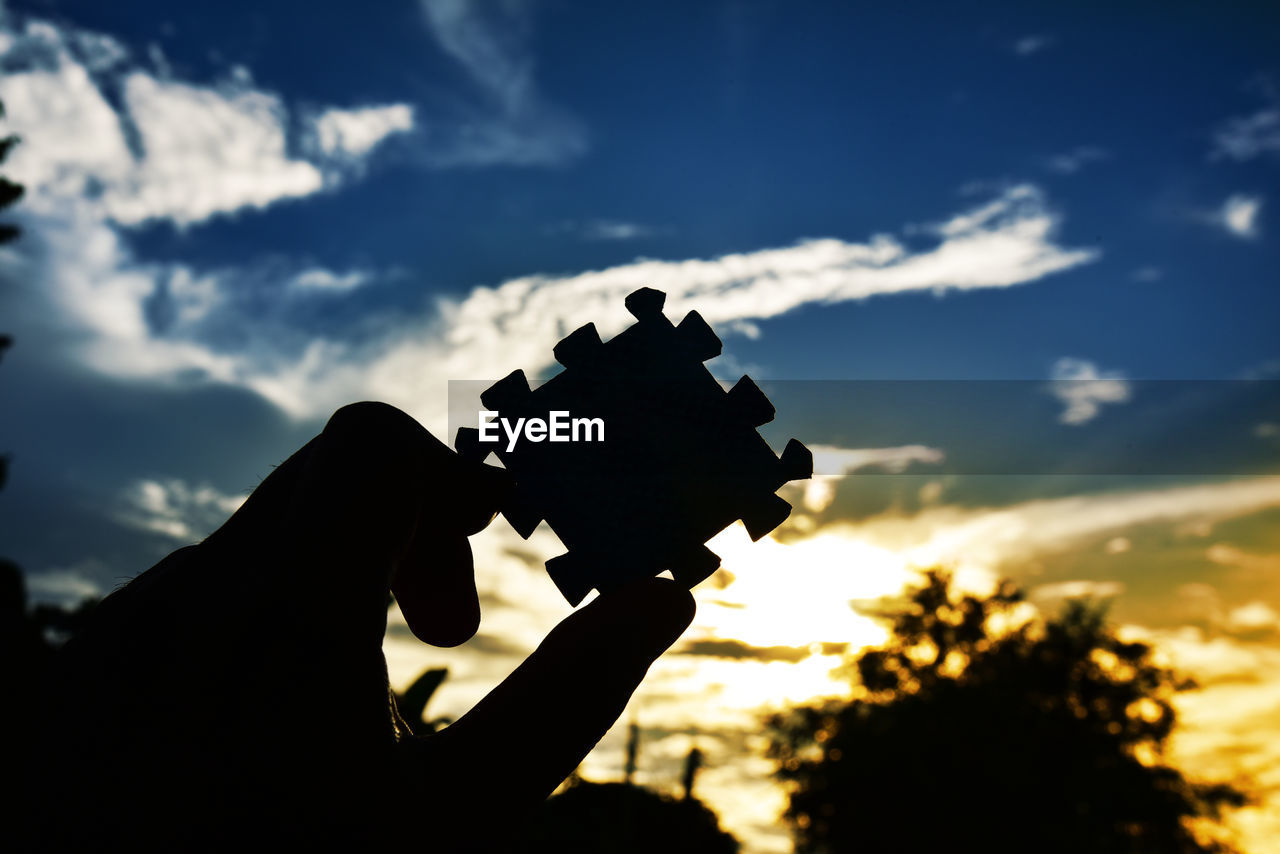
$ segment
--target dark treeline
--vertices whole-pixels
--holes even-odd
[[[793,789],[787,814],[800,854],[948,850],[960,843],[989,852],[1125,852],[1129,854],[1194,854],[1233,851],[1218,821],[1225,809],[1246,804],[1246,793],[1232,784],[1193,782],[1164,760],[1164,747],[1176,724],[1172,695],[1196,686],[1155,663],[1150,645],[1122,639],[1107,625],[1103,609],[1084,600],[1070,601],[1055,619],[1026,618],[1021,591],[1007,581],[989,598],[956,594],[943,572],[931,571],[924,584],[881,613],[894,630],[888,646],[864,652],[847,667],[856,687],[855,700],[802,707],[768,719],[779,778]]]

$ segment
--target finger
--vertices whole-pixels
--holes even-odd
[[[422,455],[430,472],[426,481],[417,484],[436,507],[420,521],[439,533],[475,534],[494,518],[512,482],[503,469],[464,460],[408,415],[386,404],[363,402],[338,409],[323,431],[271,472],[230,519],[204,541],[212,545],[240,545],[277,539],[290,513],[314,519],[318,507],[331,500],[332,492],[352,494],[374,487],[375,476],[365,478],[365,485],[334,476],[348,461],[364,456],[367,464],[378,458],[404,461],[409,455]],[[360,495],[355,503],[379,502],[370,509],[375,513],[392,494],[380,489],[373,495]],[[315,471],[334,467],[332,475]],[[412,467],[400,466],[402,475]],[[323,458],[313,460],[319,449]]]
[[[467,538],[458,534],[431,534],[426,526],[420,526],[406,555],[397,565],[391,588],[409,627],[416,637],[428,644],[445,647],[456,646],[470,639],[477,631],[480,620],[480,609],[475,582],[472,554]]]
[[[681,635],[694,618],[694,600],[688,591],[668,579],[652,578],[602,596],[565,619],[518,669],[465,716],[436,736],[406,743],[405,748],[429,787],[432,780],[447,780],[447,791],[434,791],[432,795],[465,810],[462,799],[481,789],[487,792],[487,802],[516,810],[529,808],[547,797],[579,764],[620,715],[652,663]]]
[[[489,523],[509,483],[504,471],[462,459],[404,412],[384,404],[360,403],[337,410],[322,433],[273,472],[232,518],[203,544],[228,566],[264,565],[272,578],[253,578],[252,583],[299,601],[301,611],[315,610],[311,618],[380,628],[385,620],[386,593],[394,573],[398,577],[407,616],[422,611],[412,622],[418,634],[457,644],[472,612],[478,612],[469,550],[459,540]],[[432,636],[425,624],[431,619],[444,619],[442,630]]]
[[[411,632],[423,642],[442,647],[456,646],[472,638],[479,628],[480,612],[471,548],[465,536],[480,531],[491,522],[511,489],[513,483],[505,471],[455,456],[453,460],[455,490],[448,500],[435,502],[424,512],[410,545],[396,566],[391,587]]]
[[[274,539],[292,501],[300,478],[319,439],[318,435],[279,465],[257,486],[231,517],[202,542],[202,550],[207,552],[266,542]]]

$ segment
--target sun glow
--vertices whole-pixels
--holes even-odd
[[[826,644],[849,644],[850,651],[885,640],[886,634],[880,623],[855,611],[851,604],[898,593],[914,576],[903,558],[890,550],[861,541],[841,526],[832,526],[807,539],[785,543],[769,537],[753,544],[742,525],[730,526],[708,544],[719,555],[730,582],[721,590],[707,584],[697,590],[700,611],[694,630],[719,638],[731,638],[756,647],[784,646],[803,647]]]

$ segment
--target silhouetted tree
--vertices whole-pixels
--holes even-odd
[[[23,196],[24,188],[0,175],[0,210],[7,208]],[[0,246],[17,238],[20,232],[17,226],[6,223],[0,223]],[[16,136],[11,135],[0,139],[0,165],[4,162],[13,148],[19,141]],[[0,455],[0,489],[5,484],[9,459],[8,455]],[[12,336],[0,332],[0,360],[13,342]],[[3,103],[0,101],[0,119],[5,115]]]
[[[1178,853],[1231,851],[1215,822],[1226,808],[1243,805],[1247,797],[1233,785],[1196,783],[1163,761],[1163,747],[1175,724],[1172,694],[1193,686],[1154,662],[1149,644],[1122,640],[1105,624],[1103,608],[1073,600],[1055,620],[1029,619],[1018,588],[1006,581],[989,599],[952,593],[948,575],[934,570],[900,605],[881,613],[895,633],[888,646],[863,653],[849,667],[858,682],[853,700],[803,707],[769,718],[770,756],[779,762],[777,776],[793,788],[787,814],[800,854],[947,850]]]
[[[24,194],[24,187],[0,175],[0,210],[7,208],[16,202]],[[13,134],[0,139],[0,165],[6,160],[14,147],[18,144],[19,138]],[[17,238],[20,233],[20,229],[14,225],[6,223],[0,223],[0,245],[7,243]],[[0,336],[0,355],[8,344],[7,337]],[[4,117],[5,113],[3,103],[0,101],[0,118]]]
[[[502,851],[520,854],[560,854],[564,852],[609,852],[613,854],[637,854],[658,851],[670,854],[737,854],[740,843],[729,833],[720,828],[716,813],[691,794],[693,778],[702,760],[701,751],[693,747],[685,764],[683,797],[678,798],[632,782],[639,761],[640,727],[633,722],[629,725],[623,781],[600,783],[584,780],[576,771],[557,794],[546,801],[534,816],[529,826],[513,841],[505,841]]]

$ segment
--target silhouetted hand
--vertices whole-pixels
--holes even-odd
[[[362,403],[337,411],[323,432],[274,471],[225,525],[200,544],[179,550],[102,602],[87,629],[59,653],[34,746],[37,833],[44,845],[226,850],[233,846],[269,843],[351,849],[394,844],[430,851],[481,850],[549,794],[612,725],[651,664],[689,626],[694,610],[692,595],[672,582],[654,578],[598,599],[566,618],[515,672],[470,712],[436,736],[412,737],[395,711],[382,652],[388,589],[394,590],[412,631],[427,643],[451,647],[475,634],[480,617],[468,536],[488,525],[507,485],[504,472],[465,462],[404,413],[383,404]]]

